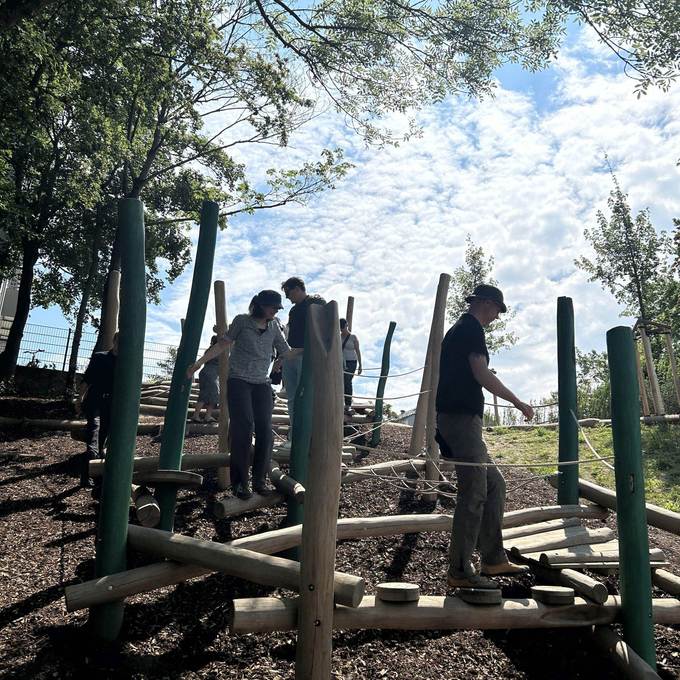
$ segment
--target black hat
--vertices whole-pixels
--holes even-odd
[[[253,301],[254,302],[262,306],[274,306],[279,309],[283,309],[281,295],[277,291],[271,290],[261,290],[255,297]]]
[[[473,294],[465,298],[466,303],[471,303],[476,300],[490,300],[499,305],[501,312],[507,312],[507,308],[504,302],[503,293],[497,287],[485,284],[480,284],[475,287]]]

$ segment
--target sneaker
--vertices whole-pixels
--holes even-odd
[[[500,588],[500,584],[484,576],[476,574],[466,574],[459,576],[454,576],[450,574],[447,574],[447,586],[454,588],[468,588],[487,589],[491,590]]]
[[[506,561],[495,565],[487,565],[482,563],[481,568],[481,573],[486,576],[506,576],[504,575],[512,576],[526,573],[530,571],[529,567],[525,565],[521,565],[508,561]]]
[[[252,493],[248,485],[239,485],[235,490],[235,496],[241,500],[248,500],[252,498]]]
[[[262,496],[270,496],[277,492],[272,488],[265,485],[259,486],[261,485],[254,485],[253,488],[254,493],[258,494]]]

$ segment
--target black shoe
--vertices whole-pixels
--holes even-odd
[[[248,485],[239,485],[235,490],[235,496],[241,500],[248,500],[252,497],[252,493]]]
[[[253,487],[253,491],[258,494],[262,496],[270,496],[277,492],[272,488],[265,485],[258,485]]]

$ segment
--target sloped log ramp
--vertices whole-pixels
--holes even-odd
[[[300,587],[300,563],[296,561],[268,555],[250,550],[176,534],[170,532],[130,525],[128,529],[128,544],[133,548],[142,552],[177,560],[183,563],[193,564],[259,584],[287,588],[298,591]],[[333,593],[335,602],[355,608],[363,598],[365,584],[362,578],[341,572],[334,571]]]
[[[554,505],[522,509],[505,513],[503,520],[503,527],[507,528],[520,526],[555,519],[569,517],[578,517],[582,519],[604,519],[608,516],[609,512],[606,508],[596,505]]]
[[[242,515],[242,514],[263,508],[276,506],[285,500],[285,496],[278,492],[267,495],[261,495],[255,492],[250,499],[242,500],[236,497],[230,496],[215,502],[212,507],[214,515],[219,519],[223,519],[227,517]]]
[[[620,610],[620,597],[611,595],[601,606],[577,597],[573,605],[556,607],[542,604],[532,599],[506,599],[498,606],[485,608],[467,604],[457,597],[421,596],[418,602],[400,604],[384,603],[372,596],[365,596],[358,608],[336,607],[333,628],[344,630],[371,629],[426,630],[468,630],[552,628],[563,628],[610,624],[617,620]],[[296,630],[297,624],[297,598],[283,599],[267,598],[234,599],[234,611],[230,629],[235,633],[258,633]],[[672,598],[654,598],[653,613],[655,624],[680,624],[680,601]]]
[[[575,516],[553,520],[504,529],[502,532],[502,537],[504,541],[535,535],[566,528],[568,527],[581,526],[581,520]]]

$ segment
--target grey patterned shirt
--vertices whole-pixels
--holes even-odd
[[[290,348],[284,337],[278,320],[268,321],[265,330],[258,328],[256,320],[248,314],[242,314],[235,317],[226,333],[225,337],[233,341],[231,348],[229,362],[229,378],[237,378],[252,383],[259,384],[269,382],[269,368],[271,364],[274,348],[280,353],[288,352]]]

